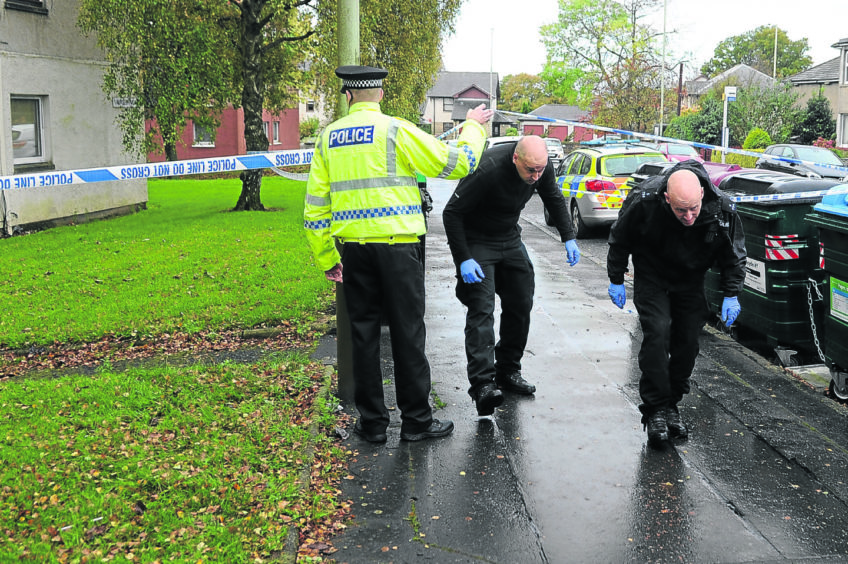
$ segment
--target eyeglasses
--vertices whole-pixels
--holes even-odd
[[[523,168],[530,174],[539,174],[543,173],[548,163],[539,167],[534,168],[527,165],[521,157],[516,157],[516,162],[520,163]]]

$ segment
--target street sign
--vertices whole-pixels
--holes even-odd
[[[726,86],[724,89],[725,99],[728,101],[735,101],[737,91],[737,87],[733,86]]]

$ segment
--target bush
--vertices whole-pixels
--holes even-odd
[[[831,139],[835,136],[836,130],[836,123],[832,113],[830,103],[828,99],[822,95],[808,99],[807,107],[803,114],[803,120],[796,126],[795,134],[799,136],[799,142],[803,144],[809,144],[814,142],[818,138]]]
[[[518,129],[515,127],[509,127],[504,134],[504,136],[516,136],[520,133],[518,133]]]
[[[767,132],[759,128],[754,127],[748,134],[743,144],[743,149],[759,149],[763,150],[773,143],[771,138]]]
[[[314,117],[310,117],[305,120],[301,121],[299,125],[299,129],[300,139],[302,139],[315,136],[320,126],[318,118]]]
[[[758,158],[753,156],[743,155],[735,153],[728,153],[725,159],[725,163],[730,164],[737,164],[742,167],[747,168],[755,168],[755,165]],[[713,150],[711,156],[711,162],[721,162],[721,158],[722,152],[719,150]],[[762,149],[752,149],[753,152],[762,152]]]
[[[822,147],[833,150],[835,145],[835,141],[831,139],[825,139],[820,137],[814,141],[813,145],[818,147]]]

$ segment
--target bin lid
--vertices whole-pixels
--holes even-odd
[[[723,178],[720,183],[719,188],[725,193],[731,196],[810,192],[827,190],[840,182],[832,180],[802,178],[792,174],[756,169],[742,169]]]
[[[814,206],[815,211],[828,213],[830,214],[848,217],[848,184],[839,184],[830,189],[828,194],[824,195],[820,203]]]

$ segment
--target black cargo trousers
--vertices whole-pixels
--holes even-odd
[[[465,334],[468,379],[470,384],[469,393],[473,397],[477,389],[484,384],[493,382],[496,374],[519,371],[528,336],[535,289],[534,269],[521,238],[517,236],[506,241],[484,241],[469,240],[468,244],[473,259],[479,263],[485,275],[481,283],[464,283],[458,268],[456,294],[461,303],[467,307]],[[495,344],[494,316],[495,295],[500,298],[501,310],[498,342]]]
[[[639,389],[642,403],[639,408],[643,415],[643,422],[657,410],[667,407],[675,407],[690,389],[689,381],[699,350],[699,335],[709,315],[704,289],[704,275],[679,283],[669,283],[655,273],[639,272],[637,268],[634,278],[634,304],[638,312],[643,336],[638,358],[641,374]]]

